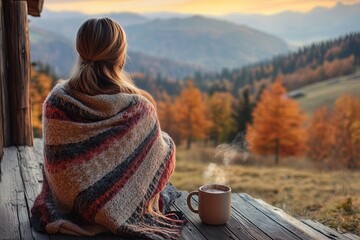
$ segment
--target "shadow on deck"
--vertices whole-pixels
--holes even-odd
[[[232,195],[232,214],[231,218],[226,225],[220,226],[209,226],[201,223],[198,216],[188,209],[186,204],[187,192],[182,192],[182,196],[177,200],[173,207],[174,209],[182,211],[186,216],[189,221],[183,231],[181,239],[198,239],[202,240],[209,239],[217,240],[230,239],[308,239],[341,239],[360,240],[360,237],[352,234],[341,234],[325,226],[318,222],[309,220],[299,220],[287,214],[280,209],[272,206],[259,199],[255,199],[244,193]],[[0,197],[0,239],[17,239],[62,240],[69,239],[73,240],[82,239],[125,239],[111,234],[104,234],[93,237],[81,237],[66,235],[50,235],[37,233],[32,228],[29,219],[30,215],[29,211],[34,203],[35,198],[41,189],[42,178],[41,167],[43,163],[43,158],[42,154],[43,148],[41,139],[35,139],[34,147],[10,147],[4,149],[4,155],[0,166],[2,171],[0,185],[1,192]]]

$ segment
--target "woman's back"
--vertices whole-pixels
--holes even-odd
[[[79,64],[70,80],[55,87],[45,101],[43,114],[44,134],[45,175],[42,192],[36,200],[32,210],[34,226],[39,230],[54,233],[58,232],[85,235],[92,235],[105,231],[126,235],[132,235],[155,239],[178,239],[184,221],[175,220],[165,215],[162,208],[163,202],[160,194],[168,182],[175,166],[175,145],[168,135],[161,132],[154,104],[150,95],[144,97],[141,90],[137,89],[130,81],[122,76],[120,72],[125,62],[126,44],[118,39],[125,36],[120,26],[109,19],[91,19],[84,23],[78,32],[77,49],[79,53]],[[104,42],[104,46],[91,45],[91,41]],[[86,42],[84,35],[90,36]],[[91,30],[95,33],[91,36]],[[115,53],[119,54],[117,59]]]

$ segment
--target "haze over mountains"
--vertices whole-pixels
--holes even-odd
[[[128,48],[130,52],[134,51],[148,55],[154,59],[149,62],[155,61],[161,63],[180,62],[179,68],[188,69],[187,65],[194,69],[202,69],[206,71],[219,71],[223,68],[232,68],[259,61],[280,54],[290,52],[286,42],[279,38],[250,28],[221,20],[217,20],[198,16],[189,17],[180,19],[178,18],[146,21],[145,23],[138,23],[143,21],[143,17],[138,18],[132,14],[113,14],[113,20],[120,18],[128,37]],[[30,34],[39,34],[44,33],[46,39],[30,36],[33,61],[43,61],[52,65],[59,70],[58,74],[62,75],[66,74],[56,61],[50,60],[57,56],[54,52],[59,54],[68,52],[68,50],[60,50],[65,47],[63,43],[67,40],[71,49],[74,44],[75,33],[84,19],[82,14],[78,18],[68,17],[64,18],[61,24],[61,18],[52,17],[44,20],[32,19],[30,26]],[[65,61],[65,64],[75,62],[64,54],[58,61]],[[186,72],[180,74],[179,70],[175,77],[182,77]],[[163,75],[167,73],[161,72],[164,66],[157,70]],[[55,42],[60,42],[58,50],[56,48]],[[157,58],[168,59],[167,61],[158,61]],[[134,65],[139,65],[133,58]],[[145,71],[151,66],[144,66]]]
[[[136,70],[143,69],[151,69],[182,77],[198,69],[205,71],[217,71],[225,67],[230,68],[236,68],[254,62],[270,58],[278,54],[290,52],[289,45],[302,45],[310,42],[333,38],[352,31],[360,31],[360,14],[360,4],[346,5],[340,3],[332,8],[316,8],[307,13],[287,12],[272,15],[248,14],[229,14],[225,16],[207,17],[184,15],[176,13],[154,13],[141,15],[132,13],[114,13],[98,15],[88,15],[77,12],[52,12],[45,9],[41,18],[30,18],[30,38],[32,49],[32,61],[41,60],[55,68],[57,73],[62,76],[66,75],[74,62],[73,44],[77,29],[86,18],[97,16],[108,16],[120,23],[126,30],[129,41],[129,50],[136,53],[131,61]],[[169,67],[173,69],[166,72]],[[36,39],[36,33],[40,39]],[[44,40],[40,36],[46,36]],[[149,63],[157,63],[150,66]],[[177,67],[180,71],[174,71]]]
[[[67,78],[76,61],[76,56],[73,44],[73,42],[66,38],[58,34],[36,27],[31,27],[30,32],[31,58],[34,63],[38,61],[50,65],[56,75],[63,78]],[[154,75],[160,74],[163,76],[171,76],[175,78],[181,78],[192,75],[196,71],[202,71],[203,69],[199,67],[174,61],[172,60],[146,55],[147,54],[131,51],[129,50],[127,62],[125,68],[127,72],[145,72]]]

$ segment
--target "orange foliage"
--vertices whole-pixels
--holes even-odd
[[[337,130],[335,124],[335,120],[331,111],[326,107],[320,107],[314,114],[311,122],[308,128],[308,133],[309,137],[308,144],[308,153],[309,157],[320,164],[326,162],[331,157],[336,146],[336,136]]]
[[[337,159],[342,165],[349,169],[360,167],[360,143],[358,140],[359,138],[360,126],[360,99],[353,96],[345,95],[338,98],[336,102],[334,111],[336,122],[336,127],[338,128],[337,135],[337,150],[335,153],[334,159]]]
[[[190,148],[192,140],[196,138],[200,139],[204,139],[211,125],[210,121],[206,115],[206,107],[201,92],[194,85],[192,81],[189,81],[186,87],[182,91],[180,95],[175,99],[174,108],[174,117],[176,121],[176,127],[182,139],[187,139],[187,147]]]
[[[335,168],[344,167],[350,169],[360,167],[360,99],[349,95],[345,95],[338,98],[332,111],[330,111],[325,108],[321,108],[316,111],[308,129],[309,135],[309,152],[308,154],[312,160],[325,165],[329,168]]]
[[[31,83],[30,87],[31,99],[31,105],[32,109],[33,121],[34,136],[37,137],[42,137],[42,105],[44,101],[51,89],[54,80],[48,74],[41,72],[39,72],[32,68],[31,73]]]
[[[275,157],[275,163],[277,163],[280,156],[300,155],[303,152],[307,138],[307,134],[303,125],[305,120],[305,115],[300,112],[298,105],[294,100],[287,97],[286,94],[286,90],[283,86],[280,76],[269,88],[264,91],[256,107],[253,112],[253,125],[248,125],[246,138],[252,151],[259,154],[274,155]]]
[[[174,103],[174,99],[169,96],[168,94],[164,93],[163,92],[159,99],[157,102],[157,107],[158,117],[161,125],[161,129],[166,132],[172,137],[175,142],[175,143],[179,143],[181,137],[177,127],[176,119],[174,117],[176,109],[175,108]]]

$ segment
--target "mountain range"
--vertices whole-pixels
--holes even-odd
[[[83,21],[90,17],[109,16],[121,24],[127,33],[129,41],[129,51],[134,53],[130,62],[136,70],[148,70],[152,72],[159,72],[164,75],[171,74],[176,77],[183,77],[196,70],[211,71],[217,71],[223,67],[234,68],[294,50],[299,46],[312,42],[337,37],[349,32],[360,31],[360,13],[360,4],[346,5],[339,3],[331,8],[318,7],[306,13],[294,12],[286,12],[270,15],[234,13],[222,16],[195,16],[184,14],[164,12],[160,13],[140,14],[125,12],[96,15],[89,15],[76,12],[55,12],[45,9],[40,18],[30,17],[30,25],[32,53],[32,60],[41,60],[51,65],[59,75],[64,76],[68,73],[75,59],[74,47],[74,41],[77,30]],[[167,72],[168,67],[173,68]]]
[[[132,56],[132,64],[145,70],[154,69],[163,75],[171,73],[173,77],[181,77],[188,74],[191,70],[218,71],[225,67],[230,68],[239,67],[245,64],[253,63],[278,54],[289,52],[288,46],[282,39],[250,28],[225,21],[196,16],[184,18],[160,19],[143,22],[143,18],[139,18],[132,14],[113,15],[113,19],[121,18],[127,35],[129,52],[138,52]],[[74,62],[74,49],[75,33],[84,19],[83,15],[75,17],[71,14],[66,17],[59,18],[52,16],[48,19],[33,19],[29,24],[32,61],[44,61],[54,67],[56,73],[62,76],[66,75]],[[171,65],[173,69],[166,69]],[[175,71],[176,67],[180,69]]]
[[[250,14],[243,14],[235,13],[222,16],[220,18],[252,27],[256,29],[270,33],[282,38],[288,42],[297,46],[311,43],[315,41],[320,41],[346,34],[350,32],[360,31],[360,3],[356,4],[348,5],[339,2],[335,6],[330,8],[322,7],[317,7],[308,12],[297,12],[287,11],[272,15]]]
[[[31,26],[30,32],[31,62],[41,62],[49,65],[57,76],[63,78],[67,78],[76,61],[76,55],[73,42],[63,36],[47,30]],[[131,51],[128,51],[127,58],[127,62],[124,69],[129,72],[141,72],[150,74],[154,76],[160,74],[163,76],[170,76],[174,78],[183,78],[187,76],[191,76],[195,71],[202,71],[205,69],[192,65],[178,62],[171,60],[147,55],[143,53]]]

